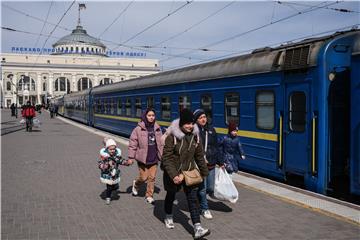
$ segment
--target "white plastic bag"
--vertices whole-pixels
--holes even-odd
[[[26,122],[24,118],[20,120],[20,124],[25,124]]]
[[[39,128],[41,124],[40,120],[39,120],[36,118],[34,118],[33,121],[33,126]]]
[[[216,168],[215,171],[215,180],[214,195],[216,199],[228,201],[232,203],[236,203],[238,199],[238,192],[230,176],[226,171],[224,168]]]

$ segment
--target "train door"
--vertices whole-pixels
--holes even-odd
[[[349,174],[350,142],[350,70],[346,70],[336,74],[336,78],[330,84],[328,101],[329,111],[329,150],[328,175],[328,188],[336,194],[345,194],[349,192]]]
[[[286,85],[286,97],[284,123],[284,166],[286,172],[303,176],[307,170],[309,161],[311,147],[309,138],[310,128],[310,116],[309,105],[310,103],[309,84],[290,84],[292,83]]]

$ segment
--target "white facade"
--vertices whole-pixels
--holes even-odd
[[[80,25],[69,35],[65,36],[53,45],[54,53],[49,55],[37,54],[1,53],[1,79],[0,83],[1,93],[1,107],[8,107],[13,103],[20,105],[25,103],[29,100],[35,104],[47,103],[47,99],[82,90],[102,84],[107,84],[126,80],[159,72],[158,59],[132,58],[111,58],[106,56],[106,47],[102,43],[90,36],[84,31]]]

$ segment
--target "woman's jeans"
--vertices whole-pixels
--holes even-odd
[[[215,177],[215,168],[209,170],[209,174],[203,181],[199,186],[198,193],[197,192],[201,210],[202,211],[208,210],[208,204],[206,196],[208,192],[208,194],[213,195],[214,191]]]
[[[183,187],[187,200],[191,218],[193,224],[200,223],[200,217],[199,210],[197,204],[197,194],[198,188],[196,187],[187,187],[183,182]],[[167,191],[167,193],[165,199],[165,213],[168,215],[172,215],[173,201],[174,203],[176,193],[176,189],[173,190],[175,191]]]

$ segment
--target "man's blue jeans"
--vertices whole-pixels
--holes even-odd
[[[207,199],[206,197],[207,193],[212,195],[214,192],[215,174],[215,168],[214,168],[210,170],[209,171],[209,175],[205,178],[204,178],[202,183],[199,186],[198,193],[198,197],[200,205],[201,211],[209,210],[208,209],[208,204]]]

